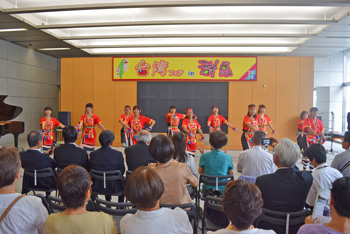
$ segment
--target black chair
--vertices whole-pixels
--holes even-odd
[[[188,203],[188,204],[170,205],[164,204],[160,204],[160,207],[165,207],[169,208],[174,209],[177,207],[181,208],[185,210],[188,216],[193,228],[193,233],[196,234],[197,234],[197,226],[198,222],[197,219],[197,215],[196,208],[194,203]]]
[[[59,168],[57,168],[55,169],[56,175],[57,177],[59,174],[63,169]]]
[[[217,191],[219,186],[224,186],[229,182],[235,179],[233,175],[217,176],[202,174],[201,173],[199,180],[199,189],[196,195],[196,205],[198,212],[199,210],[200,204],[200,200],[204,200],[206,195],[206,191],[202,187],[203,184],[214,186]]]
[[[93,197],[97,197],[97,195],[98,195],[113,196],[111,195],[117,196],[123,200],[124,196],[124,178],[120,170],[110,171],[100,171],[92,169],[91,168],[90,172],[93,184],[92,186],[93,196]],[[117,186],[117,191],[113,191],[112,186]],[[97,183],[101,184],[102,182],[104,186],[96,186]]]
[[[226,216],[222,210],[222,198],[210,196],[209,195],[205,197],[204,207],[204,211],[202,219],[202,234],[204,234],[206,230],[215,231],[219,229],[226,228],[229,222],[228,218]],[[217,213],[216,219],[220,219],[224,223],[223,225],[219,225],[214,223],[209,216],[209,212],[215,212],[216,215]]]
[[[48,196],[47,199],[47,201],[52,213],[58,213],[63,211],[67,208],[66,207],[63,203],[62,199],[58,197]],[[91,198],[90,198],[86,206],[86,209],[89,211],[96,211],[94,202],[93,202]]]
[[[255,227],[259,228],[272,229],[278,234],[282,233],[285,234],[295,234],[304,223],[305,218],[312,213],[310,209],[305,209],[300,211],[294,212],[281,212],[273,211],[263,208],[262,213],[255,222]]]
[[[126,173],[126,181],[132,172],[131,170],[127,170]]]
[[[42,203],[47,210],[48,212],[48,214],[54,213],[53,212],[50,207],[48,202],[43,194],[36,194],[33,196],[39,197],[42,201]]]
[[[25,190],[29,192],[29,191],[33,191],[34,194],[36,194],[35,191],[40,191],[48,193],[46,194],[53,192],[51,191],[56,191],[56,175],[53,170],[52,168],[48,167],[49,168],[37,169],[30,169],[24,168],[24,175],[22,176],[26,177],[27,184],[25,186]],[[23,182],[25,181],[23,178]],[[47,185],[50,184],[50,186]],[[57,191],[56,194],[57,196]]]
[[[116,226],[120,234],[120,221],[123,216],[127,214],[135,214],[137,210],[136,206],[130,203],[126,202],[120,203],[112,202],[96,198],[95,203],[96,209],[97,211],[106,213],[112,215],[116,222]]]

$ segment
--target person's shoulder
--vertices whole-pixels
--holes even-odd
[[[187,219],[187,213],[181,208],[177,207],[174,209],[166,208],[162,208],[162,209],[164,213],[163,214],[175,216],[173,217],[177,218],[186,217]]]
[[[327,233],[323,224],[305,224],[299,229],[298,234],[312,234]],[[333,232],[336,233],[338,232]]]

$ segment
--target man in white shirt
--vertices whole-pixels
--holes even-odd
[[[19,199],[20,194],[15,192],[15,186],[20,176],[20,171],[21,163],[17,148],[9,148],[5,147],[0,149],[0,215],[6,214],[6,215],[0,222],[0,233],[5,233],[38,234],[45,233],[44,224],[48,216],[48,212],[42,204],[41,199],[33,196],[24,196]],[[9,209],[7,215],[6,211],[17,197],[19,200]]]
[[[346,150],[346,151],[336,155],[332,162],[331,167],[332,167],[339,170],[343,175],[344,177],[346,176],[350,177],[350,133],[348,130],[346,133],[345,131],[344,137],[342,143],[342,148]]]
[[[273,156],[269,153],[263,150],[262,139],[266,138],[266,134],[262,131],[256,131],[252,137],[252,141],[253,147],[240,153],[237,165],[237,171],[241,173],[246,176],[258,177],[262,175],[274,173],[275,171],[275,166],[273,160]]]
[[[331,167],[326,164],[327,157],[326,156],[326,151],[324,147],[320,144],[312,144],[305,152],[305,156],[309,157],[310,163],[316,168],[312,174],[313,178],[313,182],[308,194],[306,202],[309,207],[314,207],[315,201],[317,194],[317,189],[322,188],[322,189],[331,190],[333,181],[344,176],[337,170]]]

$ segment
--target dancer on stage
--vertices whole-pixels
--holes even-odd
[[[121,142],[123,147],[127,147],[129,146],[130,138],[130,132],[126,131],[128,130],[124,128],[123,122],[125,122],[127,118],[128,118],[132,115],[130,114],[131,110],[131,107],[128,105],[127,104],[124,108],[124,114],[122,114],[119,121],[122,125],[121,132]]]
[[[223,116],[218,114],[219,110],[220,109],[216,106],[213,106],[212,109],[212,115],[208,118],[207,125],[209,129],[209,132],[212,133],[212,132],[217,130],[221,131],[221,128],[220,128],[222,124],[226,124],[227,126],[231,128],[235,131],[237,131],[237,129],[230,124]]]
[[[275,131],[271,123],[271,120],[268,115],[265,114],[266,107],[264,106],[266,105],[260,104],[259,107],[257,117],[259,126],[259,130],[265,132],[267,138],[267,127],[268,125],[271,129],[273,135],[275,132]]]
[[[176,106],[171,104],[169,113],[166,114],[167,123],[168,127],[167,135],[171,138],[175,133],[179,132],[178,126],[180,122],[180,120],[185,118],[187,116],[183,114],[176,113]]]
[[[197,130],[200,135],[201,135],[201,139],[199,140],[204,140],[204,135],[198,122],[193,116],[193,111],[191,108],[187,108],[189,109],[186,109],[186,117],[187,118],[182,121],[182,129],[187,135],[187,152],[188,154],[193,156],[194,158],[197,148],[197,140],[196,136]]]
[[[133,115],[132,115],[123,122],[123,124],[125,128],[130,134],[130,145],[134,145],[138,142],[136,136],[138,132],[142,130],[145,126],[146,123],[150,126],[146,130],[151,131],[156,122],[152,119],[141,115],[141,110],[140,106],[136,105],[133,108]]]
[[[102,122],[100,119],[97,115],[93,114],[93,104],[91,103],[87,103],[85,107],[85,114],[81,116],[81,118],[78,125],[78,132],[79,138],[82,134],[82,140],[83,148],[88,151],[94,151],[96,139],[96,132],[95,128],[96,124],[103,132],[105,129],[103,125],[102,126]]]
[[[63,128],[66,127],[56,119],[52,117],[51,116],[52,112],[52,108],[50,107],[45,107],[44,111],[45,115],[45,117],[42,117],[40,120],[40,125],[42,129],[43,143],[42,149],[45,151],[49,150],[53,145],[55,137],[54,132],[54,130],[53,132],[55,126]]]
[[[254,104],[250,104],[248,107],[248,112],[246,116],[244,117],[243,122],[243,132],[241,137],[241,141],[243,149],[243,150],[250,149],[252,146],[252,139],[254,132],[259,130],[258,123],[258,121],[256,113],[256,107]]]
[[[308,147],[307,141],[306,134],[304,131],[304,123],[305,121],[308,117],[308,112],[306,111],[302,111],[300,115],[300,119],[298,121],[298,132],[296,138],[297,138],[297,142],[299,146],[302,153],[304,154],[305,151]]]

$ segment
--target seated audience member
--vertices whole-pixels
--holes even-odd
[[[26,151],[20,153],[21,163],[23,168],[26,169],[39,170],[37,169],[50,168],[55,169],[56,165],[55,161],[48,155],[53,153],[53,149],[47,150],[45,154],[40,151],[43,142],[42,139],[42,135],[40,131],[31,131],[27,136],[27,141],[30,148]],[[46,178],[41,178],[38,182],[37,187],[43,189],[48,189],[56,187],[56,181],[51,177]],[[33,186],[33,179],[29,178],[25,175],[23,175],[22,193],[26,193],[30,191],[27,190],[28,186]],[[48,191],[47,195],[51,194]]]
[[[326,224],[315,224],[318,220],[318,218],[312,220],[312,216],[308,216],[305,220],[306,224],[302,226],[298,232],[298,234],[333,234],[350,233],[350,177],[344,177],[338,179],[334,181],[333,186],[331,193],[330,208],[332,216],[332,220]]]
[[[237,165],[237,171],[241,173],[246,176],[250,176],[257,177],[262,175],[274,173],[275,171],[275,166],[273,160],[273,156],[261,148],[263,147],[262,142],[263,138],[266,138],[266,133],[262,131],[255,131],[252,139],[252,143],[253,147],[240,153]]]
[[[13,233],[30,234],[35,233],[44,234],[44,225],[45,221],[48,216],[48,212],[43,205],[40,198],[33,196],[27,196],[21,195],[15,191],[16,184],[20,177],[20,168],[21,166],[20,157],[16,148],[10,148],[4,147],[0,149],[0,214],[5,215],[1,221],[0,219],[0,233]],[[7,209],[8,213],[5,213]]]
[[[149,162],[150,163],[154,163],[157,162],[153,159],[148,150],[148,146],[150,142],[152,137],[150,132],[146,130],[142,130],[137,133],[137,143],[126,148],[125,149],[126,165],[127,163],[128,169],[128,170],[132,171],[139,167],[140,166],[147,166]]]
[[[89,173],[82,167],[75,165],[69,165],[58,175],[57,182],[57,188],[58,190],[64,205],[66,206],[66,210],[61,213],[52,213],[47,219],[45,225],[45,234],[63,234],[76,233],[93,234],[97,233],[102,234],[114,234],[118,233],[115,222],[111,216],[102,212],[90,212],[86,210],[86,204],[91,195],[91,181]]]
[[[193,233],[193,230],[185,211],[180,208],[175,208],[174,210],[167,208],[160,208],[160,199],[165,189],[162,180],[158,174],[151,168],[142,166],[137,168],[128,178],[125,187],[125,195],[128,201],[129,201],[137,206],[139,210],[134,214],[126,214],[120,221],[121,233],[133,234],[137,234],[141,233],[146,234],[174,234],[178,233],[187,234]]]
[[[99,141],[102,147],[98,150],[94,151],[90,154],[90,169],[101,171],[112,171],[119,170],[123,176],[125,171],[124,160],[122,153],[116,150],[114,150],[110,147],[114,140],[114,133],[108,130],[104,130],[99,136]],[[104,187],[103,181],[99,180],[95,180],[97,181],[93,181],[93,190],[106,194],[106,200],[111,201],[111,194],[114,192],[120,191],[124,189],[122,184],[118,182],[118,183],[107,181],[106,188],[105,190]],[[119,202],[123,202],[123,198],[121,195],[119,198]]]
[[[78,165],[83,167],[87,170],[89,170],[89,162],[88,155],[86,151],[78,147],[75,143],[77,139],[77,130],[72,126],[66,126],[63,130],[62,134],[64,139],[65,144],[60,146],[56,148],[54,154],[54,158],[56,162],[58,168],[62,169],[69,165]]]
[[[307,198],[306,202],[309,207],[314,207],[315,201],[317,194],[317,189],[322,188],[328,190],[330,190],[334,181],[339,178],[344,176],[337,170],[328,166],[326,162],[327,158],[325,148],[320,144],[313,144],[305,151],[304,155],[308,157],[312,166],[316,167],[312,174],[313,178],[313,182],[309,192]]]
[[[301,172],[294,169],[294,165],[301,156],[300,149],[296,143],[289,139],[283,137],[274,148],[275,153],[273,156],[274,162],[278,168],[275,173],[264,175],[257,178],[256,184],[261,191],[264,203],[263,207],[269,210],[283,212],[296,212],[304,209],[306,199],[313,180],[311,173],[306,171]],[[265,229],[272,229],[278,233],[285,233],[285,227],[276,225],[272,225],[264,222],[260,222],[259,227]],[[291,233],[295,233],[299,228],[299,226],[290,226]]]
[[[220,131],[215,131],[210,134],[209,141],[212,148],[211,152],[204,153],[201,155],[199,164],[198,173],[203,174],[217,176],[233,175],[233,167],[232,160],[231,156],[221,151],[221,148],[226,145],[228,140],[227,136],[224,132]],[[204,184],[203,187],[206,190],[211,189],[215,189],[215,186],[208,185]],[[223,192],[226,186],[219,186],[219,191]]]
[[[253,184],[240,180],[235,180],[228,183],[225,189],[223,196],[222,204],[222,208],[227,217],[229,218],[230,222],[229,226],[225,229],[222,229],[215,232],[209,232],[207,233],[228,234],[237,234],[241,233],[258,234],[274,234],[275,232],[271,230],[264,230],[255,228],[252,224],[261,213],[262,211],[263,202],[260,190]]]
[[[186,163],[187,165],[195,176],[197,177],[198,173],[195,162],[194,157],[190,156],[186,153],[186,149],[187,145],[186,140],[187,139],[186,135],[180,132],[176,132],[171,138],[171,140],[174,146],[175,150],[175,152],[173,158],[177,161],[181,163]]]
[[[154,169],[158,174],[162,180],[165,188],[163,195],[160,199],[160,203],[163,204],[175,205],[180,204],[192,203],[192,200],[188,191],[187,186],[187,182],[193,187],[198,186],[198,180],[192,173],[188,167],[186,163],[180,163],[173,159],[173,155],[175,151],[174,146],[171,141],[167,136],[163,135],[156,135],[151,141],[149,147],[149,151],[152,156],[154,160],[158,161],[158,165],[155,166]]]
[[[342,148],[346,150],[346,151],[336,155],[332,162],[331,167],[332,167],[339,170],[343,175],[344,177],[347,176],[349,177],[350,175],[350,131],[346,131],[348,132],[345,132],[344,137],[342,143]]]

